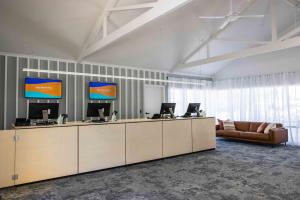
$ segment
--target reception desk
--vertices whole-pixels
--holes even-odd
[[[121,120],[114,122],[106,122],[101,124],[78,122],[74,122],[60,125],[19,127],[12,130],[0,131],[0,188],[71,175],[104,169],[136,163],[153,160],[216,148],[215,118],[182,118],[178,119],[159,119],[155,120],[145,119],[139,119]]]

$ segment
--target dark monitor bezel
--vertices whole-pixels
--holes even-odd
[[[189,103],[187,110],[187,113],[196,113],[198,112],[194,109],[192,108],[195,108],[197,106],[198,109],[196,110],[200,111],[200,109],[201,103]]]
[[[176,103],[162,103],[161,106],[160,113],[161,115],[166,114],[171,114],[167,108],[172,108],[173,112],[174,113],[175,113]],[[165,111],[167,112],[164,112]]]
[[[43,119],[43,118],[42,110],[49,110],[50,108],[51,112],[53,109],[55,112],[53,115],[52,112],[48,115],[48,119],[58,119],[59,115],[59,103],[29,103],[29,107],[28,118],[34,120]],[[39,114],[35,113],[34,115],[33,113],[38,111],[35,110],[34,112],[33,109],[34,107],[38,107],[40,108],[36,110],[42,111]]]
[[[104,108],[104,116],[110,116],[111,103],[88,103],[87,107],[87,111],[86,116],[89,117],[100,117],[98,111],[98,109],[100,109]],[[92,107],[93,106],[95,107]]]

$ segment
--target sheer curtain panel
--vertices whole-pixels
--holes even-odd
[[[243,77],[216,81],[199,85],[169,85],[168,92],[169,101],[177,103],[176,108],[176,114],[180,115],[185,113],[187,106],[189,102],[200,102],[202,109],[206,110],[207,114],[211,116],[215,116],[220,119],[227,120],[225,119],[237,120],[269,122],[278,122],[283,123],[285,127],[289,129],[289,141],[291,144],[300,145],[300,72],[287,72],[289,73],[270,74],[257,76]]]

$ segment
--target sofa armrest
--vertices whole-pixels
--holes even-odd
[[[279,144],[283,143],[288,142],[288,130],[284,128],[274,128],[270,130],[270,138],[273,144]]]

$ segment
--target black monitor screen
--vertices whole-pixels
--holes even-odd
[[[57,119],[59,114],[59,103],[30,103],[29,106],[29,119],[43,119],[43,110],[48,110],[48,118],[51,119]]]
[[[161,107],[160,114],[171,114],[169,108],[172,108],[173,114],[175,111],[175,109],[176,103],[162,103]]]
[[[187,111],[187,113],[197,113],[200,109],[200,103],[189,103]]]
[[[88,103],[87,113],[87,117],[99,117],[99,111],[97,110],[101,109],[104,109],[104,116],[110,116],[110,103]]]

